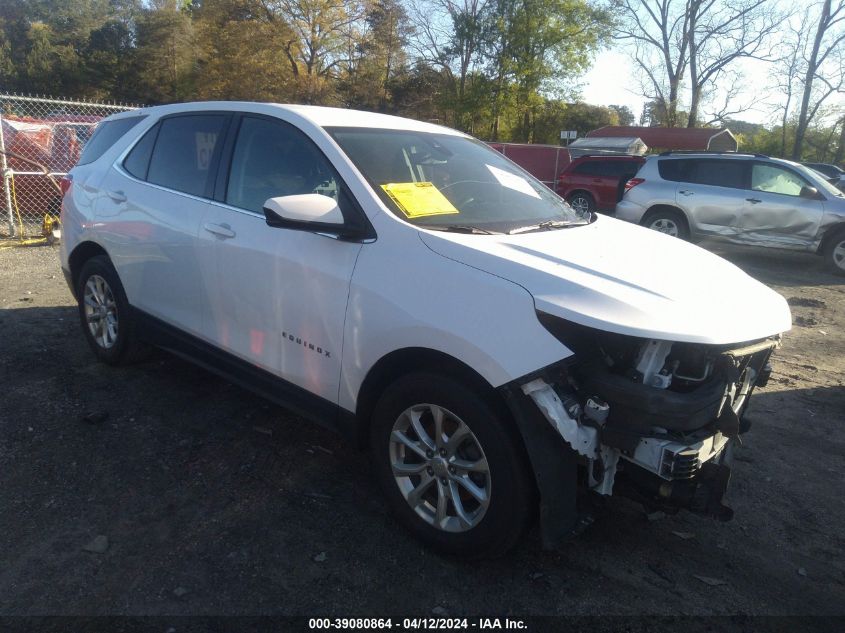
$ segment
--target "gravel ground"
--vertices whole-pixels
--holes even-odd
[[[467,563],[439,557],[425,550],[393,521],[375,488],[367,458],[332,435],[206,372],[162,352],[143,364],[117,370],[96,363],[80,332],[73,300],[60,273],[56,247],[0,248],[0,615],[241,615],[252,614],[376,616],[400,612],[410,615],[553,615],[638,614],[845,615],[845,505],[842,500],[845,457],[845,280],[823,273],[819,257],[720,246],[713,248],[788,298],[795,324],[773,361],[775,372],[769,386],[757,392],[748,412],[754,426],[738,450],[729,502],[737,513],[733,522],[720,523],[685,513],[649,522],[639,505],[617,498],[589,531],[556,553],[541,551],[536,528],[511,555],[495,561]]]

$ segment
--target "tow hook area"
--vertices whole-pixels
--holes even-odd
[[[619,450],[602,444],[600,440],[600,432],[609,415],[609,406],[598,398],[589,398],[584,408],[573,398],[565,395],[562,399],[552,386],[540,377],[521,386],[524,394],[531,398],[546,418],[573,450],[588,459],[588,480],[589,488],[603,495],[611,495],[620,454]]]

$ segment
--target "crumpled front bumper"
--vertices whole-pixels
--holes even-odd
[[[601,425],[591,426],[573,418],[553,382],[538,377],[521,384],[512,384],[503,388],[503,393],[520,430],[531,461],[540,495],[540,518],[543,547],[553,549],[591,523],[589,493],[607,496],[613,494],[632,498],[649,507],[672,511],[682,508],[723,520],[731,519],[733,512],[722,503],[729,484],[734,441],[717,430],[702,431],[681,440],[643,435],[623,449],[601,443]]]

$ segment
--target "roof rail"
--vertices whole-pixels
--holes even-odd
[[[737,155],[752,156],[760,158],[771,158],[768,155],[757,153],[732,151],[728,150],[669,150],[657,154],[660,156],[669,156],[675,154],[708,154],[723,155],[727,154],[732,155]]]
[[[598,151],[592,150],[594,151],[581,154],[573,155],[573,161],[577,158],[592,157],[637,157],[644,158],[643,155],[627,153],[628,152],[610,152],[612,151],[604,152]],[[577,148],[574,148],[577,152]]]

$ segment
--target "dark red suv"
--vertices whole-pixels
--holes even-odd
[[[572,207],[581,212],[594,211],[613,212],[624,191],[624,184],[635,175],[645,160],[643,156],[623,155],[586,155],[574,159],[560,174],[557,185],[557,193],[567,200]]]

